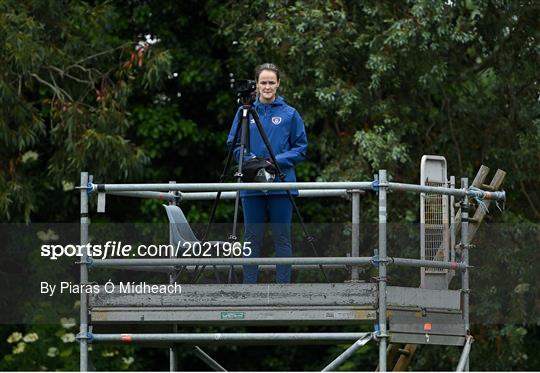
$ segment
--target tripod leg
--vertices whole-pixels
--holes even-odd
[[[244,157],[244,150],[246,145],[248,128],[249,124],[248,120],[249,109],[245,107],[242,109],[241,128],[241,132],[240,153],[238,165],[238,171],[236,174],[238,183],[242,182],[242,172]],[[235,208],[233,226],[233,230],[230,239],[236,239],[237,220],[240,196],[240,192],[238,190],[236,194],[235,204]]]
[[[234,149],[237,142],[241,127],[241,116],[238,121],[236,130],[234,135],[233,140],[228,152],[225,165],[222,173],[220,176],[219,183],[223,182],[226,176],[232,162]],[[223,192],[219,191],[218,192],[212,208],[208,226],[201,240],[203,242],[205,242],[209,232],[214,219],[218,204],[220,200],[221,194]]]
[[[245,146],[247,153],[251,153],[250,140],[249,142],[250,136],[250,129],[249,122],[248,120],[246,127],[246,141]]]
[[[250,111],[255,121],[258,130],[260,134],[274,164],[276,168],[281,181],[285,181],[285,176],[281,170],[271,146],[270,142],[263,128],[258,115],[255,109],[251,107]],[[310,236],[304,223],[303,218],[290,191],[291,190],[286,190],[287,194],[290,201],[299,219],[304,236],[306,240],[310,245],[315,256],[320,257],[315,247],[314,242],[314,238]],[[321,271],[326,282],[329,282],[328,278],[326,274],[322,265],[318,265]]]
[[[238,170],[236,174],[238,183],[242,182],[242,173],[244,157],[244,150],[246,147],[246,143],[248,143],[248,149],[249,147],[249,140],[248,136],[249,126],[249,119],[250,105],[244,105],[242,110],[242,114],[240,122],[241,126],[240,157],[239,155]],[[236,191],[235,206],[233,222],[233,229],[229,239],[235,241],[237,240],[237,234],[236,236],[239,207],[240,197],[240,191]],[[235,266],[231,265],[229,271],[228,279],[230,284],[233,278],[235,278],[234,267]]]
[[[219,183],[223,183],[231,164],[233,157],[234,149],[238,139],[241,127],[241,117],[239,117],[236,130],[230,147],[229,148],[226,160],[226,163],[222,172],[219,179]],[[211,212],[208,224],[204,234],[200,242],[206,242],[209,233],[214,220],[215,216],[222,192],[218,190],[216,198],[214,201]],[[198,266],[196,266],[194,271],[195,275],[192,283],[196,283],[201,275],[205,268],[204,264],[198,273]],[[219,278],[219,275],[216,271],[216,277]],[[217,269],[213,268],[217,271]]]

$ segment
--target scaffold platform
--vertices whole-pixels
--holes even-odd
[[[470,223],[474,233],[485,212],[478,212],[469,220],[469,198],[485,202],[505,200],[505,193],[496,191],[505,175],[503,171],[497,171],[489,191],[479,190],[487,173],[482,168],[470,189],[466,178],[462,179],[462,189],[455,188],[455,178],[446,179],[444,157],[426,156],[421,185],[389,182],[385,170],[380,170],[377,179],[369,182],[261,183],[257,185],[240,183],[217,184],[94,184],[88,173],[81,173],[81,245],[89,241],[88,197],[92,193],[97,193],[97,211],[105,212],[105,194],[142,198],[166,199],[174,207],[179,200],[213,199],[219,190],[225,199],[234,199],[240,190],[299,190],[299,197],[352,197],[352,239],[350,253],[343,257],[246,258],[210,258],[116,259],[98,260],[84,255],[80,263],[81,284],[89,283],[89,268],[109,268],[164,272],[168,275],[168,286],[177,283],[178,268],[220,267],[248,265],[273,266],[281,264],[301,268],[332,266],[345,268],[350,271],[350,279],[343,283],[245,284],[224,283],[215,284],[180,283],[181,292],[138,293],[115,290],[109,293],[102,287],[100,292],[81,295],[80,356],[81,371],[88,370],[90,343],[121,343],[164,344],[169,347],[171,372],[177,369],[177,344],[190,345],[210,367],[221,367],[198,345],[265,344],[318,344],[352,342],[351,346],[322,370],[334,370],[358,349],[373,339],[379,344],[379,371],[387,371],[388,344],[461,346],[463,350],[457,370],[467,370],[472,340],[469,322],[469,273]],[[420,259],[391,257],[387,253],[387,191],[401,191],[417,193],[421,196],[421,223],[431,230],[422,232]],[[378,245],[372,256],[360,257],[360,195],[369,190],[377,192],[378,202]],[[293,326],[297,325],[330,326],[363,326],[355,332],[238,332],[238,327],[263,326]],[[421,287],[388,286],[387,269],[392,266],[421,268]],[[372,283],[359,280],[360,266],[373,266],[378,272]],[[230,328],[233,332],[205,333],[199,330],[202,326]],[[449,290],[449,282],[457,273],[461,278],[460,290]],[[460,200],[458,212],[454,212],[455,198]],[[366,324],[374,326],[373,332],[366,332]],[[439,236],[427,240],[435,230]],[[172,233],[177,221],[170,221]],[[176,235],[170,233],[171,243]]]
[[[374,322],[377,318],[378,293],[377,284],[365,283],[340,283],[326,284],[317,283],[313,284],[258,284],[252,285],[230,284],[204,284],[182,285],[182,294],[133,294],[100,292],[89,297],[90,322],[95,325],[110,324],[160,324],[234,326],[307,325],[348,325]],[[441,290],[387,286],[387,316],[389,321],[391,340],[396,343],[463,345],[465,340],[464,325],[460,307],[460,290]],[[424,330],[429,324],[429,330]]]

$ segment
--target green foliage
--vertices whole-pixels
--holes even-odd
[[[319,0],[315,2],[280,3],[256,1],[241,7],[232,7],[232,13],[222,14],[221,24],[229,40],[238,42],[238,52],[244,59],[231,58],[239,72],[267,60],[275,62],[284,69],[283,93],[300,110],[309,127],[311,159],[322,159],[320,177],[325,180],[368,180],[379,168],[385,168],[396,180],[414,180],[418,178],[418,162],[423,154],[442,154],[448,159],[450,174],[473,176],[481,163],[509,171],[504,185],[511,195],[507,215],[520,222],[523,218],[538,221],[540,200],[537,190],[540,144],[537,140],[538,120],[538,86],[536,68],[538,53],[538,36],[530,31],[538,25],[539,9],[527,1],[407,2],[372,1],[364,2]],[[528,360],[523,356],[527,343],[519,331],[525,329],[514,324],[502,328],[492,321],[488,326],[493,335],[485,339],[479,324],[472,330],[479,336],[472,359],[479,369],[522,369]],[[497,296],[483,292],[494,276],[498,264],[485,263],[480,273],[486,277],[472,279],[480,285],[477,297],[478,305],[473,311],[478,318],[522,309],[517,300],[503,295],[514,292],[508,281]],[[455,349],[439,348],[432,355],[429,348],[420,350],[414,369],[451,369],[459,357]],[[411,196],[391,199],[393,218],[416,222],[417,216]],[[529,284],[536,271],[518,260],[531,256],[530,250],[525,250],[521,256],[505,260],[495,255],[490,258],[523,270],[519,277]],[[362,203],[366,215],[374,219],[376,212],[371,199]],[[529,323],[536,318],[529,314],[538,310],[530,304],[527,321],[513,319],[505,321]],[[496,339],[502,345],[497,358],[490,359]],[[414,249],[408,250],[400,240],[400,254],[414,255]],[[391,276],[403,280],[401,271],[392,270]],[[491,254],[494,248],[482,248]]]
[[[319,156],[324,160],[322,175],[351,178],[350,168],[338,166],[358,163],[356,178],[370,177],[378,168],[385,168],[396,178],[414,180],[418,174],[418,162],[423,154],[444,154],[450,162],[450,173],[471,176],[480,164],[485,163],[510,171],[506,186],[517,192],[512,195],[513,204],[528,207],[518,212],[524,217],[538,219],[539,198],[531,178],[539,161],[539,142],[535,140],[538,115],[536,64],[538,51],[537,36],[531,32],[538,19],[538,9],[527,1],[407,2],[370,1],[366,2],[319,0],[315,2],[288,3],[255,1],[243,6],[230,6],[231,12],[221,13],[218,19],[229,41],[237,41],[239,58],[231,57],[231,64],[239,71],[250,71],[251,66],[266,60],[276,61],[284,70],[283,93],[300,111],[306,120],[310,135],[317,138]],[[508,139],[519,139],[519,145]]]
[[[62,318],[58,325],[35,325],[31,328],[17,329],[0,342],[4,353],[0,360],[0,370],[5,371],[25,370],[30,371],[45,371],[50,370],[75,371],[79,370],[79,345],[76,339],[76,321],[72,318]],[[119,346],[104,346],[99,345],[90,347],[91,355],[101,357],[93,360],[95,369],[102,371],[136,370],[141,368],[141,363],[135,356],[133,347]]]
[[[411,182],[418,179],[419,160],[423,154],[443,154],[448,161],[450,175],[473,177],[480,163],[509,172],[504,184],[509,196],[506,213],[495,218],[510,224],[540,219],[540,196],[537,190],[540,155],[540,126],[538,96],[538,6],[529,0],[405,1],[281,1],[221,2],[137,0],[122,2],[7,0],[0,3],[0,214],[4,221],[72,221],[76,215],[79,200],[71,193],[81,170],[90,171],[98,182],[137,181],[213,182],[218,179],[226,153],[225,142],[235,109],[233,92],[228,88],[229,72],[238,78],[248,78],[256,64],[271,61],[283,67],[281,93],[304,116],[310,143],[308,159],[297,168],[299,180],[370,180],[379,168],[386,168],[393,180]],[[474,323],[473,369],[538,369],[538,302],[532,302],[538,283],[530,247],[537,245],[526,228],[491,241],[496,244],[509,237],[515,241],[503,247],[484,246],[486,271],[473,271],[473,283],[494,284],[492,291],[473,295],[473,315],[490,324]],[[59,326],[0,327],[1,369],[40,369],[77,370],[77,343],[64,343],[60,337],[75,331]],[[247,369],[318,369],[341,352],[345,345],[324,350],[274,349],[211,349],[228,369],[243,360]],[[164,369],[165,352],[103,346],[93,351],[97,370]],[[107,203],[108,214],[94,219],[117,221],[165,221],[158,201],[130,201],[127,205],[111,198]],[[299,200],[307,222],[342,223],[349,220],[350,208],[346,203]],[[453,369],[460,354],[455,348],[423,347],[418,352],[413,369]],[[417,196],[391,197],[391,222],[417,223]],[[389,231],[389,239],[406,257],[417,254],[414,230]],[[347,224],[330,232],[320,224],[312,230],[329,241],[325,254],[341,252],[340,241],[351,233]],[[372,369],[377,346],[371,345],[360,350],[340,370]],[[211,204],[183,204],[191,222],[207,222]],[[373,196],[362,197],[363,222],[375,222],[377,210]],[[13,332],[36,333],[40,338],[23,346],[5,341]],[[222,202],[217,213],[219,222],[232,220],[232,204]],[[376,245],[375,227],[367,227],[362,248]],[[188,368],[203,369],[188,351],[181,352]],[[391,277],[416,285],[403,272],[391,270]],[[505,269],[516,281],[499,275]],[[471,252],[472,261],[483,254]],[[299,278],[312,281],[316,274]],[[523,245],[525,234],[531,245]]]
[[[2,76],[0,82],[0,158],[4,166],[0,171],[0,214],[9,221],[29,220],[32,212],[43,212],[44,206],[38,190],[42,188],[58,188],[65,182],[76,183],[79,170],[92,168],[94,176],[121,179],[140,173],[149,160],[137,146],[126,138],[130,125],[125,102],[138,83],[147,89],[160,83],[161,77],[170,67],[170,55],[148,43],[135,47],[134,41],[119,39],[112,30],[118,16],[110,4],[91,5],[81,1],[70,2],[66,7],[59,2],[33,1],[3,1],[0,14],[2,41]]]

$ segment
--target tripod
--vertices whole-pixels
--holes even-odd
[[[239,117],[233,140],[229,149],[224,169],[220,177],[220,184],[224,181],[230,167],[235,149],[240,135],[238,168],[234,175],[238,183],[242,182],[244,158],[245,150],[250,154],[249,113],[253,117],[258,131],[276,169],[277,174],[281,181],[285,182],[285,175],[282,171],[278,163],[266,133],[261,123],[257,112],[253,106],[254,100],[254,95],[245,93],[239,93],[239,101],[242,103],[241,116]],[[290,190],[286,190],[288,198],[299,219],[305,239],[311,247],[315,256],[319,256],[314,244],[314,239],[307,231],[303,218],[293,197]],[[237,240],[237,226],[240,196],[240,191],[236,192],[233,226],[232,231],[228,238],[233,241]],[[202,240],[204,242],[206,239],[215,216],[215,214],[221,195],[221,191],[218,192],[212,208],[210,220]],[[228,282],[231,283],[234,275],[234,266],[231,266],[228,277]],[[327,283],[328,279],[322,265],[318,265]],[[196,274],[195,282],[198,279],[204,269],[204,265],[200,272]]]

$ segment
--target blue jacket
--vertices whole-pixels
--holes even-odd
[[[278,96],[271,104],[262,104],[257,97],[254,105],[263,128],[267,135],[278,164],[285,175],[285,182],[296,182],[296,177],[294,168],[296,164],[305,159],[308,145],[306,132],[303,121],[297,110],[287,104],[282,97]],[[254,119],[250,116],[250,154],[245,151],[244,160],[254,156],[259,156],[270,159],[269,153],[257,129]],[[241,106],[236,113],[226,145],[231,146],[242,110]],[[242,191],[240,196],[256,196],[265,195],[286,194],[286,191],[270,191],[266,192],[258,191]],[[237,163],[239,159],[241,130],[238,136],[238,140],[234,147],[234,155]],[[276,182],[280,182],[279,177],[276,176]],[[293,191],[293,195],[297,195],[298,191]]]

